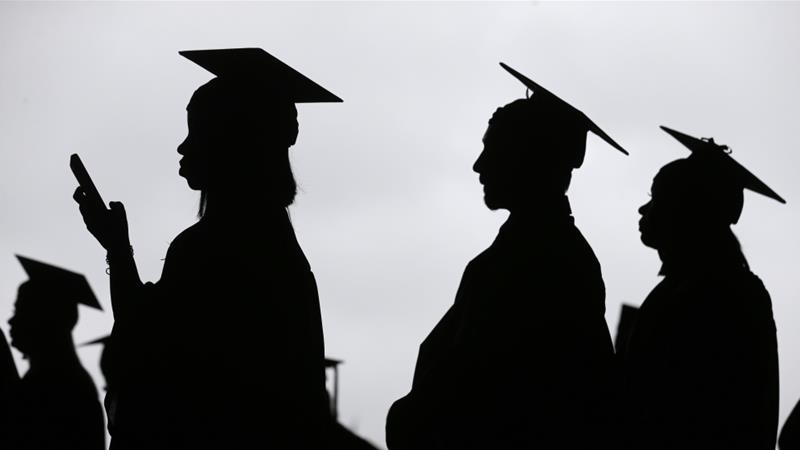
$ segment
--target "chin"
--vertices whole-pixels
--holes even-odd
[[[644,233],[641,233],[640,238],[641,242],[646,246],[655,249],[657,249],[656,242],[648,235]]]
[[[181,174],[181,175],[186,181],[190,189],[198,191],[202,190],[204,187],[203,183],[201,183],[197,180],[193,178],[185,176],[186,175]]]
[[[490,196],[485,195],[484,198],[484,203],[489,210],[494,211],[506,208],[500,202]]]

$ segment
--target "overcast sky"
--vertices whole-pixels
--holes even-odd
[[[178,55],[178,50],[235,47],[262,47],[344,99],[344,103],[299,105],[300,137],[290,153],[301,191],[291,211],[296,231],[318,280],[328,356],[342,359],[340,403],[342,421],[382,446],[387,407],[409,389],[418,345],[451,304],[465,264],[491,242],[506,214],[485,209],[480,186],[471,166],[480,151],[483,131],[495,108],[525,95],[525,89],[497,66],[503,60],[584,111],[632,154],[626,158],[594,136],[589,138],[585,164],[576,172],[569,192],[577,224],[592,245],[602,265],[607,289],[607,321],[614,332],[621,302],[639,305],[658,280],[658,255],[638,242],[637,207],[646,201],[653,175],[662,165],[688,152],[657,127],[662,124],[731,146],[734,156],[789,201],[787,206],[747,192],[743,216],[735,229],[753,269],[772,294],[781,358],[781,423],[800,395],[800,297],[799,268],[800,140],[796,132],[800,111],[800,3],[140,3],[1,3],[0,8],[0,212],[0,327],[5,333],[17,287],[26,277],[13,256],[15,252],[85,273],[107,310],[110,306],[103,250],[86,231],[70,195],[76,184],[68,168],[68,154],[79,152],[106,200],[123,200],[129,214],[132,242],[143,279],[157,281],[169,240],[195,220],[197,197],[178,175],[176,147],[186,134],[185,107],[193,91],[212,76]],[[83,308],[75,336],[79,343],[108,333],[111,316]],[[80,357],[102,387],[97,364],[99,348],[81,348]]]

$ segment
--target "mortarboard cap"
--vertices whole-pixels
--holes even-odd
[[[29,278],[31,283],[39,287],[44,287],[56,297],[60,298],[67,302],[79,303],[96,309],[103,310],[84,275],[61,268],[22,256],[16,256]]]
[[[525,85],[530,90],[533,92],[533,98],[537,101],[547,102],[565,113],[564,116],[570,118],[567,120],[574,120],[574,124],[578,127],[586,131],[591,131],[615,148],[626,155],[630,154],[598,126],[585,114],[527,77],[509,66],[501,62],[500,66]],[[582,155],[578,159],[576,167],[579,167],[583,160]]]
[[[699,139],[677,131],[664,126],[659,127],[669,134],[689,149],[693,155],[689,157],[702,158],[708,161],[715,161],[723,175],[737,185],[741,189],[748,189],[773,199],[781,203],[787,203],[784,199],[729,155],[728,147],[714,142],[713,138],[703,138]]]
[[[81,347],[95,345],[107,345],[111,340],[111,335],[107,335],[102,337],[80,344]]]
[[[271,93],[285,97],[293,103],[336,102],[343,102],[341,99],[305,76],[260,48],[234,48],[230,49],[186,50],[178,53],[202,67],[221,79],[225,79],[254,85]]]

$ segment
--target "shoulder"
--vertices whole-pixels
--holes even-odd
[[[503,226],[492,244],[469,263],[464,275],[474,272],[497,271],[507,274],[518,274],[528,276],[537,274],[557,281],[565,276],[572,280],[578,278],[586,283],[602,282],[601,266],[592,248],[578,229],[572,224],[545,228],[523,227],[518,224],[514,227]]]
[[[205,239],[208,232],[208,226],[202,219],[187,228],[177,235],[170,243],[168,253],[182,250],[191,247],[196,243]]]
[[[760,278],[748,270],[743,268],[722,271],[696,276],[693,281],[684,284],[673,292],[675,303],[683,306],[684,310],[692,311],[690,315],[696,317],[696,321],[704,327],[709,323],[715,324],[719,327],[737,335],[751,335],[755,332],[763,332],[774,333],[775,327],[770,295]]]
[[[686,289],[691,290],[717,301],[722,301],[731,306],[756,307],[763,307],[771,304],[770,296],[764,284],[760,278],[749,270],[743,268],[741,269],[712,272],[695,276],[692,282],[687,284]]]
[[[201,262],[200,256],[206,245],[207,226],[201,220],[179,233],[170,243],[165,256],[161,277],[161,281],[171,278],[175,275],[183,272],[183,268],[187,266],[193,266]]]
[[[566,282],[574,289],[585,291],[584,293],[594,292],[604,296],[605,290],[600,263],[593,249],[578,228],[571,224],[561,228],[551,236],[541,238],[543,249],[542,256],[543,270],[550,275],[557,281]]]
[[[763,282],[759,277],[748,270],[743,274],[739,276],[731,276],[729,279],[729,289],[732,308],[746,321],[750,322],[754,321],[769,322],[774,329],[772,304],[770,295]]]

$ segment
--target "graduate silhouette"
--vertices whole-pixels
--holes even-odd
[[[296,102],[341,102],[337,97],[260,48],[183,51],[179,53],[217,76],[195,91],[187,107],[189,133],[177,150],[181,156],[179,172],[191,189],[201,192],[200,221],[183,231],[169,246],[160,280],[156,284],[140,282],[127,232],[127,224],[123,204],[112,202],[110,210],[95,207],[80,187],[74,195],[88,228],[108,252],[115,323],[112,334],[115,408],[112,447],[121,448],[175,449],[315,448],[320,442],[327,422],[322,333],[316,282],[296,238],[287,210],[297,192],[288,157],[298,135]]]
[[[11,345],[18,349],[30,363],[29,369],[19,381],[15,380],[16,372],[6,376],[5,394],[0,404],[4,407],[0,429],[0,448],[19,450],[105,450],[105,437],[103,415],[96,388],[91,378],[82,366],[76,353],[71,333],[78,320],[78,303],[101,309],[84,276],[57,267],[21,256],[17,257],[30,278],[19,287],[13,317],[9,320]]]
[[[500,64],[534,93],[530,98],[517,100],[496,110],[483,137],[484,149],[473,166],[484,188],[484,201],[490,210],[507,209],[511,214],[490,247],[468,263],[453,305],[420,346],[411,392],[393,404],[386,421],[387,444],[391,450],[416,449],[571,449],[606,448],[609,418],[606,409],[611,392],[613,347],[605,320],[605,293],[600,266],[591,248],[575,226],[566,194],[573,170],[583,163],[587,132],[592,131],[618,150],[626,152],[587,116],[515,70]]]
[[[783,202],[782,198],[731,157],[727,147],[715,143],[713,139],[699,139],[665,127],[661,128],[691,150],[691,156],[666,164],[654,178],[650,200],[639,209],[641,240],[646,246],[656,249],[662,262],[661,274],[665,277],[648,296],[642,305],[623,356],[625,373],[624,438],[628,449],[664,449],[703,450],[724,449],[771,450],[775,447],[778,407],[778,367],[776,333],[769,295],[759,278],[751,272],[731,227],[741,216],[745,188]]]

